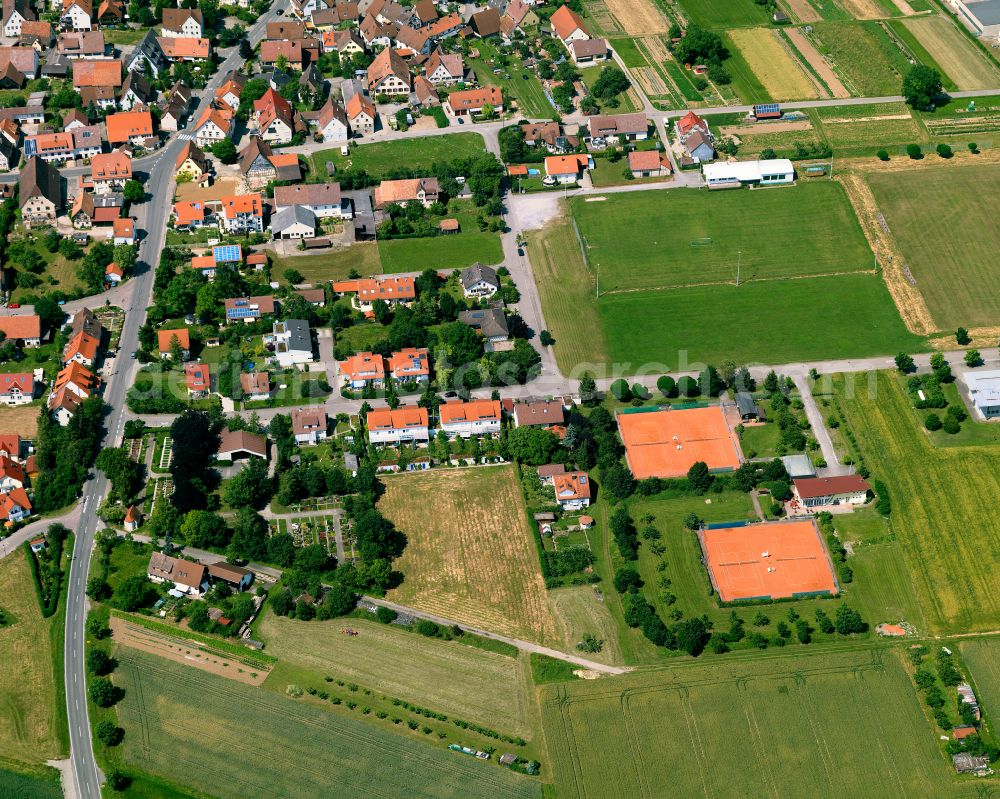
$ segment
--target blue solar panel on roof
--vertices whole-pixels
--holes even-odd
[[[239,245],[221,245],[213,247],[213,255],[217,263],[233,262],[237,262],[241,260],[241,250]]]
[[[754,113],[777,113],[780,109],[780,105],[777,103],[768,103],[766,104],[758,104],[754,106]]]

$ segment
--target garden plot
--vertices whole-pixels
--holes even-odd
[[[158,464],[160,470],[164,471],[168,470],[172,463],[172,438],[168,435],[164,440]]]

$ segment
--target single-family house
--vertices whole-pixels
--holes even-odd
[[[475,35],[480,38],[486,38],[497,36],[501,30],[501,20],[499,11],[493,7],[488,7],[471,15],[469,23]]]
[[[366,418],[370,444],[428,443],[429,439],[429,416],[426,408],[415,406],[401,406],[395,409],[383,408],[370,410]]]
[[[110,262],[105,269],[105,281],[112,286],[116,286],[123,281],[125,276],[124,271],[116,262]]]
[[[349,219],[353,217],[353,208],[349,199],[342,197],[339,182],[328,182],[323,184],[316,183],[279,186],[274,189],[274,206],[277,211],[296,206],[308,208],[317,218],[330,218]]]
[[[563,405],[557,401],[535,401],[531,402],[515,403],[513,407],[513,413],[515,427],[532,426],[547,428],[553,426],[562,426],[565,422],[565,415]]]
[[[493,296],[500,289],[500,282],[496,272],[493,268],[478,262],[461,271],[460,277],[463,293],[466,298],[485,298]]]
[[[161,359],[172,358],[173,348],[175,344],[180,347],[182,360],[186,361],[190,356],[190,331],[186,328],[157,330],[158,349]]]
[[[287,100],[270,87],[262,97],[254,102],[254,119],[257,126],[258,135],[266,142],[274,144],[289,144],[296,130],[296,114]],[[302,127],[300,118],[298,127]]]
[[[570,184],[580,182],[582,173],[586,170],[593,169],[594,165],[592,156],[584,153],[566,155],[552,155],[545,158],[544,165],[547,176],[554,178],[558,184]]]
[[[467,439],[472,437],[488,435],[493,436],[500,434],[502,413],[500,401],[494,400],[473,400],[468,402],[456,401],[447,402],[439,407],[440,428],[451,438],[459,437]]]
[[[591,498],[591,485],[589,477],[586,472],[567,472],[563,474],[557,474],[553,476],[553,485],[555,497],[562,510],[566,511],[579,510],[589,506]]]
[[[185,381],[188,393],[189,399],[199,399],[208,396],[211,390],[211,385],[210,368],[208,364],[204,363],[193,364],[189,363],[184,366],[185,377]]]
[[[639,178],[669,176],[671,170],[668,158],[655,149],[645,151],[629,151],[627,161],[630,172],[634,178]]]
[[[237,592],[247,591],[253,583],[254,575],[252,571],[229,563],[225,561],[208,564],[207,572],[214,582],[224,582]]]
[[[209,60],[211,52],[210,39],[204,38],[174,37],[161,37],[157,41],[161,50],[170,62],[191,62]]]
[[[47,407],[52,417],[59,425],[64,427],[69,424],[83,400],[77,395],[67,389],[51,392],[47,403]]]
[[[129,72],[122,83],[121,95],[118,101],[118,108],[123,111],[145,108],[149,108],[156,98],[156,91],[144,75],[138,72]]]
[[[247,401],[260,401],[269,399],[271,395],[270,380],[269,372],[253,372],[251,373],[242,373],[240,376],[240,385],[243,395],[243,399]]]
[[[345,109],[352,135],[372,134],[375,130],[378,118],[375,105],[359,92],[351,96],[346,105]]]
[[[316,444],[326,439],[329,420],[325,409],[318,407],[313,408],[306,408],[294,409],[291,414],[292,428],[297,443],[301,445]]]
[[[27,478],[24,472],[22,465],[7,457],[0,456],[0,492],[8,492],[16,488],[23,488],[27,483]]]
[[[88,31],[92,29],[93,9],[92,0],[63,0],[62,11],[59,21],[62,28],[74,31]]]
[[[550,17],[550,22],[554,35],[558,37],[567,48],[574,41],[590,39],[591,35],[581,17],[567,6],[563,5]]]
[[[23,488],[15,488],[0,495],[0,521],[16,523],[31,515],[32,505],[28,496]]]
[[[100,345],[100,338],[81,331],[72,336],[67,343],[62,355],[63,365],[75,362],[91,369],[97,359],[98,352]]]
[[[151,555],[147,568],[147,576],[150,581],[160,584],[167,583],[173,583],[175,589],[181,593],[194,597],[200,597],[210,589],[206,565],[176,558],[160,552],[155,552]]]
[[[238,322],[252,323],[260,320],[266,315],[273,315],[275,311],[275,301],[273,296],[269,295],[237,298],[224,299],[226,324]]]
[[[204,203],[200,201],[176,202],[173,207],[174,223],[174,228],[180,231],[189,231],[198,229],[210,223],[209,212]],[[212,261],[214,267],[214,257],[210,256]]]
[[[34,381],[33,374],[29,373],[0,373],[0,403],[7,405],[20,405],[29,403],[33,400],[34,388]]]
[[[37,20],[37,16],[27,0],[5,0],[2,5],[2,36],[9,38],[19,38],[22,34],[24,22]]]
[[[398,383],[427,383],[430,377],[429,360],[429,351],[425,348],[416,348],[410,347],[391,354],[388,360],[389,371],[394,381]]]
[[[607,41],[601,37],[591,39],[577,39],[570,42],[568,49],[574,63],[583,68],[607,61],[610,56]]]
[[[200,180],[209,169],[208,159],[200,147],[193,141],[188,140],[184,143],[175,163],[175,173],[186,175],[195,181]]]
[[[305,320],[291,319],[275,323],[273,327],[272,340],[274,347],[274,357],[278,364],[284,368],[289,368],[307,363],[314,360],[310,326]]]
[[[116,245],[134,245],[136,242],[136,234],[134,221],[130,218],[116,218],[112,224],[112,242]]]
[[[476,309],[460,312],[457,320],[471,327],[485,339],[487,349],[491,350],[493,345],[506,341],[509,337],[509,330],[504,311],[500,308],[488,308],[484,309]]]
[[[195,125],[193,131],[195,140],[199,147],[207,149],[217,142],[230,137],[233,129],[234,121],[234,111],[224,108],[219,108],[208,106]]]
[[[238,153],[238,163],[240,171],[245,177],[250,188],[258,188],[274,181],[299,181],[303,177],[296,153],[273,153],[270,144],[253,135]]]
[[[382,300],[391,305],[408,305],[416,299],[415,279],[411,276],[400,277],[386,277],[379,279],[363,279],[343,281],[338,281],[332,285],[333,292],[340,295],[349,294],[357,294],[356,299],[351,303],[358,309],[365,312],[371,312],[373,303],[377,300]]]
[[[623,138],[629,141],[640,141],[648,139],[649,122],[645,114],[640,112],[614,115],[595,115],[588,118],[587,123],[587,130],[591,139],[597,138],[606,139]]]
[[[31,348],[40,346],[42,337],[41,330],[41,318],[36,314],[19,314],[17,315],[0,315],[0,330],[4,335],[5,340],[10,341],[21,348]]]
[[[346,111],[331,95],[321,109],[317,121],[317,134],[324,143],[346,143],[350,137],[350,125]]]
[[[448,97],[445,104],[447,110],[454,116],[458,117],[483,114],[483,108],[492,108],[495,113],[502,114],[504,110],[502,90],[496,86],[487,86],[478,88],[453,92]]]
[[[357,390],[368,388],[380,388],[384,385],[386,372],[384,358],[371,352],[359,352],[338,363],[338,367],[341,384],[352,389]]]
[[[296,205],[275,210],[268,225],[274,239],[309,239],[316,237],[317,225],[317,215],[306,206]]]
[[[155,134],[152,116],[149,110],[121,112],[108,115],[105,120],[108,141],[112,146],[125,143],[129,143],[137,147],[148,147]]]
[[[419,202],[427,209],[438,200],[440,190],[438,181],[436,177],[420,178],[393,180],[384,180],[374,189],[374,205],[376,210],[382,210],[390,204],[403,204],[414,201]]]
[[[81,400],[85,399],[92,394],[96,386],[96,377],[91,371],[75,360],[66,364],[58,373],[51,392],[54,395],[65,390],[75,395]]]
[[[91,162],[91,178],[95,192],[100,194],[115,191],[121,191],[126,181],[131,180],[133,175],[131,158],[127,155],[120,152],[94,155]]]

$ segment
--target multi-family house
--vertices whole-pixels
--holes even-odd
[[[197,8],[192,9],[182,8],[164,8],[162,15],[161,36],[169,38],[192,38],[199,39],[203,37],[203,15],[201,10]]]
[[[244,234],[254,232],[263,232],[264,226],[264,217],[262,200],[259,194],[246,194],[220,198],[221,212],[219,216],[219,223],[220,229],[226,232]]]
[[[427,383],[430,378],[430,370],[429,351],[425,348],[416,348],[410,347],[391,354],[388,360],[389,372],[396,383]]]
[[[299,184],[288,186],[279,186],[274,188],[274,208],[279,212],[287,208],[297,206],[307,208],[318,218],[329,218],[348,219],[353,218],[353,208],[350,200],[342,196],[339,182],[335,182],[321,183]]]
[[[370,444],[428,443],[430,435],[429,415],[426,408],[417,406],[401,406],[395,409],[381,408],[369,411],[366,418]]]
[[[371,95],[385,95],[393,97],[407,97],[411,92],[409,67],[400,55],[394,50],[386,47],[375,59],[367,70],[368,90]]]
[[[338,363],[339,373],[341,384],[355,390],[370,388],[378,389],[384,385],[386,372],[384,357],[370,352],[359,352]]]
[[[467,402],[456,400],[444,404],[439,407],[440,428],[451,438],[459,437],[468,439],[472,437],[488,435],[499,435],[501,428],[502,409],[499,400],[475,400]]]
[[[28,159],[18,178],[18,200],[24,224],[29,227],[54,223],[63,206],[62,180],[59,171],[37,156],[33,156]]]
[[[0,403],[7,405],[18,405],[30,403],[33,399],[34,389],[34,374],[30,373],[0,373]]]
[[[199,146],[206,149],[218,142],[230,137],[234,122],[234,112],[225,108],[207,107],[195,125],[193,131],[195,140]]]

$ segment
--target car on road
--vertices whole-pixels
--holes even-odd
[[[132,351],[131,353],[131,357],[132,359],[136,359],[137,357],[137,351]]]
[[[18,309],[20,308],[20,304],[18,303],[10,303],[8,307],[11,309]]]
[[[276,10],[276,15],[280,16],[284,14],[284,9],[280,8]]]
[[[444,396],[447,398],[454,398],[458,396],[457,392],[453,391],[448,391],[450,392],[446,392]]]

